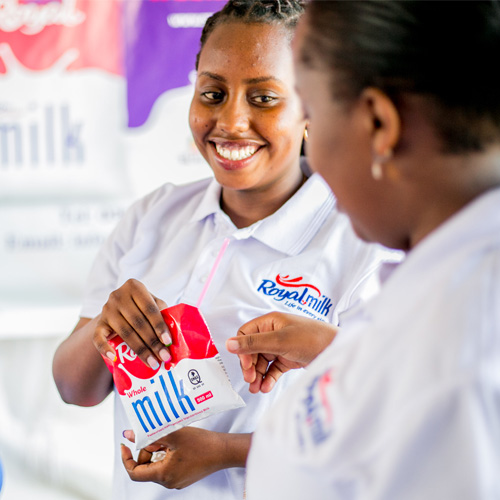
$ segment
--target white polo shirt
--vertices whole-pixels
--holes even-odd
[[[99,314],[110,293],[130,278],[137,278],[155,295],[171,305],[183,302],[195,305],[224,239],[229,238],[230,242],[202,303],[201,308],[234,387],[246,402],[246,407],[210,417],[194,425],[217,431],[241,433],[252,432],[261,417],[299,372],[287,374],[269,395],[251,395],[242,378],[238,358],[225,350],[225,339],[235,335],[242,324],[260,315],[277,310],[337,323],[341,313],[378,290],[377,269],[383,261],[401,259],[400,254],[361,242],[353,232],[347,217],[337,212],[334,197],[320,176],[314,174],[287,203],[272,215],[244,229],[237,229],[219,206],[221,187],[211,178],[183,186],[165,185],[133,205],[102,248],[90,274],[81,313],[82,317],[92,317]],[[134,483],[127,476],[117,452],[115,467],[114,498],[118,500],[136,499],[184,498],[209,500],[242,499],[245,469],[235,468],[218,472],[183,490],[168,490],[153,483]],[[115,432],[117,444],[123,441],[122,430],[130,428],[118,397],[116,397]]]
[[[492,500],[500,498],[500,189],[496,189],[475,200],[422,241],[393,273],[375,298],[349,317],[344,330],[307,370],[306,374],[263,420],[253,438],[247,469],[247,499],[382,500]]]

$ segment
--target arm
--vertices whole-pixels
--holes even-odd
[[[113,386],[112,376],[92,342],[93,335],[100,316],[93,319],[81,318],[70,336],[62,342],[55,352],[52,369],[55,383],[62,399],[67,403],[83,406],[92,406],[102,402],[111,391]]]
[[[169,361],[170,354],[165,346],[171,344],[171,338],[160,311],[166,307],[165,303],[151,294],[141,282],[131,279],[110,295],[100,314],[93,319],[81,318],[72,334],[60,345],[55,354],[53,362],[53,376],[62,398],[65,402],[85,406],[91,406],[100,403],[112,390],[112,377],[101,357],[106,356],[113,360],[116,354],[107,340],[118,333],[143,362],[155,369],[160,361]]]
[[[182,489],[219,470],[234,467],[245,467],[251,440],[251,434],[232,434],[215,432],[193,427],[185,427],[168,435],[140,451],[137,462],[133,459],[131,451],[123,444],[121,450],[124,467],[132,480],[140,482],[155,482],[167,488]],[[152,452],[165,451],[165,456],[161,461],[151,462]],[[134,441],[134,436],[132,431],[126,431],[124,435]]]
[[[243,325],[238,332],[238,336],[227,340],[226,345],[228,351],[238,355],[245,381],[250,384],[249,389],[254,394],[260,391],[264,393],[270,392],[279,378],[289,370],[307,366],[321,352],[331,343],[339,329],[330,324],[292,314],[276,313],[270,313],[253,320]]]

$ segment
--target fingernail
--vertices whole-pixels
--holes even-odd
[[[171,360],[171,355],[167,349],[162,349],[159,351],[159,355],[161,359],[165,362],[167,362]]]
[[[230,351],[237,351],[239,347],[239,343],[237,340],[233,340],[229,339],[226,343],[226,348]]]
[[[107,350],[106,355],[112,362],[115,362],[117,358],[116,359],[116,355],[112,352]]]
[[[126,439],[131,440],[130,437],[131,439],[131,431],[129,430],[125,430],[122,432],[122,436]]]
[[[147,362],[150,367],[154,370],[158,369],[159,368],[159,364],[157,360],[152,356],[150,356],[147,358]]]
[[[169,334],[165,333],[161,335],[161,339],[162,341],[166,346],[170,346],[172,344],[172,340]]]

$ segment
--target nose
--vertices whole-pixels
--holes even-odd
[[[217,121],[217,125],[219,129],[227,134],[240,133],[247,131],[250,125],[250,111],[246,102],[236,96],[225,101],[219,109],[219,113]]]

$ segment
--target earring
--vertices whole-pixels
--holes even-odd
[[[382,165],[380,161],[377,160],[372,163],[371,170],[371,174],[373,179],[377,181],[381,180],[383,177],[383,170]]]
[[[380,181],[384,176],[383,167],[386,162],[391,158],[393,154],[392,150],[388,150],[385,154],[379,155],[375,155],[373,162],[371,166],[371,172],[372,178],[376,181]]]
[[[307,125],[304,130],[304,136],[303,134],[304,140],[305,141],[307,142],[308,140],[308,132]]]

